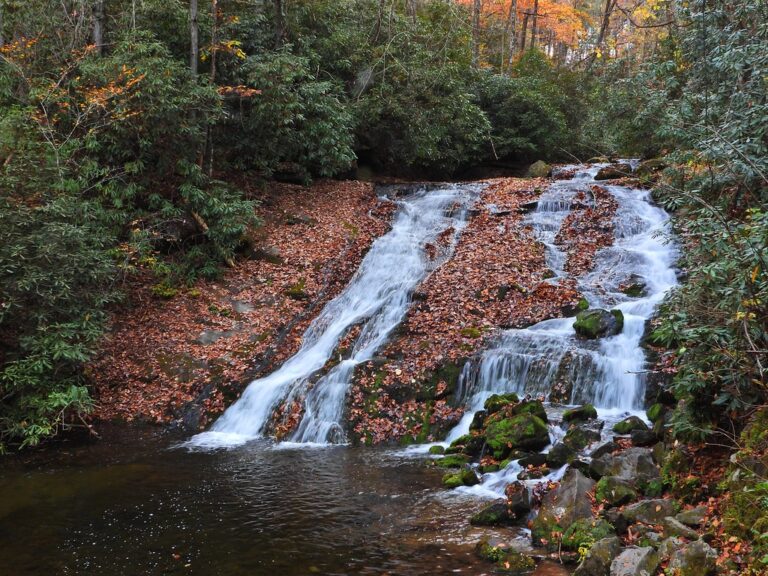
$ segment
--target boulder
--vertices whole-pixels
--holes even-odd
[[[571,463],[576,457],[576,451],[562,442],[555,444],[546,455],[546,463],[551,466],[558,467],[562,466],[562,465]]]
[[[466,464],[471,460],[466,455],[460,454],[452,454],[436,460],[434,462],[435,465],[442,468],[460,468]]]
[[[652,547],[628,547],[621,552],[612,562],[610,568],[610,576],[653,576],[658,565],[658,556]]]
[[[615,454],[606,454],[598,458],[593,458],[590,469],[596,477],[613,476],[626,480],[639,483],[646,483],[660,477],[659,470],[654,462],[651,449],[634,447]]]
[[[255,247],[250,257],[255,260],[264,261],[273,264],[283,264],[283,257],[279,249],[273,246],[266,245]]]
[[[584,559],[576,569],[573,576],[610,576],[610,564],[619,555],[621,548],[621,544],[619,540],[616,536],[610,536],[597,541],[592,545]]]
[[[536,544],[546,541],[550,544],[555,544],[552,532],[562,533],[566,527],[581,519],[592,519],[591,501],[588,495],[595,486],[595,482],[584,475],[576,469],[569,469],[561,482],[560,486],[550,491],[544,496],[538,516],[534,519],[531,526],[533,539]]]
[[[637,175],[642,178],[648,178],[653,176],[664,170],[667,166],[666,162],[662,159],[656,158],[644,161],[640,163],[636,170]]]
[[[441,445],[433,445],[435,446],[431,446],[429,450],[429,454],[434,455],[441,455],[445,453],[445,448]]]
[[[507,508],[510,515],[516,519],[521,519],[527,516],[532,507],[530,492],[528,488],[523,482],[516,481],[509,484],[505,490],[505,494],[507,498]]]
[[[531,178],[545,178],[549,176],[552,171],[552,167],[548,164],[543,161],[539,160],[531,165],[530,166],[526,175]]]
[[[717,572],[716,563],[718,555],[716,550],[712,548],[702,540],[698,540],[676,551],[672,554],[669,566],[671,572],[677,576],[713,576]]]
[[[609,455],[620,448],[619,444],[613,441],[608,441],[596,447],[589,455],[593,458],[597,458],[601,457],[605,455]]]
[[[630,437],[633,445],[642,447],[651,446],[655,445],[658,442],[658,438],[655,432],[650,430],[634,430],[630,433]]]
[[[488,448],[496,459],[504,459],[513,449],[534,450],[541,450],[549,444],[549,432],[546,424],[538,417],[531,414],[524,413],[507,418],[495,420],[489,423],[486,428],[486,441]]]
[[[597,417],[597,412],[594,406],[590,404],[587,404],[579,407],[567,410],[563,414],[563,421],[568,423],[573,422],[578,422],[596,419]]]
[[[699,527],[704,523],[708,510],[707,506],[700,506],[698,507],[682,511],[675,516],[676,519],[683,524],[692,527]]]
[[[618,506],[629,503],[637,498],[638,494],[629,481],[613,476],[605,476],[596,484],[595,498],[598,503],[602,503],[609,507]]]
[[[619,333],[623,330],[623,313],[619,310],[610,311],[602,309],[593,309],[577,313],[574,329],[579,336],[589,339],[596,339],[602,337],[615,335]]]
[[[478,484],[480,481],[475,472],[470,468],[466,468],[458,472],[445,474],[442,479],[443,485],[447,488],[455,488],[461,486],[472,486]]]
[[[452,442],[450,447],[451,449],[458,448],[460,452],[471,457],[475,457],[480,455],[485,445],[485,437],[481,435],[477,435],[467,434],[459,438]]]
[[[633,175],[631,165],[624,163],[618,163],[607,166],[601,168],[595,176],[595,180],[606,180],[622,178]]]
[[[621,435],[629,434],[634,430],[648,431],[648,426],[637,416],[632,415],[617,423],[613,427],[613,431]]]
[[[590,429],[582,427],[574,427],[569,429],[562,441],[564,445],[576,451],[584,449],[589,445],[600,440],[601,436],[600,432]]]
[[[482,429],[484,425],[485,419],[488,413],[484,410],[478,410],[474,415],[472,420],[470,424],[470,431],[473,431]]]
[[[673,554],[685,546],[685,542],[681,539],[677,537],[672,537],[666,539],[661,542],[657,550],[660,562],[665,562],[671,559]]]
[[[518,394],[510,393],[508,394],[494,394],[487,399],[484,404],[484,409],[487,415],[489,415],[497,412],[503,408],[511,404],[517,404],[519,401]]]
[[[683,537],[690,540],[695,540],[699,537],[697,532],[686,526],[675,518],[673,517],[667,517],[662,520],[662,525],[665,537]]]
[[[549,422],[546,411],[541,401],[535,400],[537,401],[528,401],[522,402],[515,406],[510,408],[510,413],[514,415],[523,414],[530,414],[536,416],[545,423]]]
[[[673,516],[675,512],[674,504],[671,500],[659,499],[650,499],[641,501],[628,506],[622,510],[621,515],[626,519],[628,523],[640,522],[655,525],[661,524],[664,519],[669,516]]]
[[[641,297],[647,295],[647,287],[645,282],[639,275],[632,275],[628,280],[620,285],[620,291],[624,294],[630,297],[635,298]]]
[[[499,501],[488,505],[474,515],[470,519],[470,524],[474,526],[491,526],[507,524],[511,523],[518,518],[510,513],[510,509],[505,501]]]

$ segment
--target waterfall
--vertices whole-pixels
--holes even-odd
[[[438,189],[422,190],[397,200],[399,206],[390,231],[375,241],[348,285],[338,296],[329,302],[304,333],[301,348],[276,371],[250,383],[238,401],[228,408],[209,430],[192,438],[186,446],[208,448],[237,446],[266,433],[275,409],[287,400],[304,401],[304,416],[290,440],[304,443],[344,443],[343,414],[346,394],[356,366],[369,360],[385,342],[391,332],[405,317],[413,290],[441,260],[429,258],[425,246],[437,243],[440,235],[451,230],[453,244],[465,224],[467,209],[481,189],[481,185],[447,185]],[[335,351],[341,339],[354,326],[360,326],[360,332],[352,347],[351,356],[322,375],[322,370]]]
[[[460,385],[467,409],[461,421],[448,435],[448,443],[467,433],[474,414],[491,394],[511,392],[548,397],[556,384],[564,380],[572,385],[569,404],[593,403],[602,415],[638,411],[643,408],[645,385],[644,375],[645,359],[641,344],[646,322],[669,290],[677,284],[674,266],[677,251],[663,239],[668,226],[668,215],[652,203],[649,192],[610,184],[604,186],[619,203],[614,220],[615,243],[597,253],[594,270],[580,279],[579,288],[591,307],[618,309],[624,313],[624,329],[620,334],[595,341],[577,338],[573,329],[574,317],[548,320],[525,329],[505,331],[494,345],[463,370]],[[573,167],[578,170],[572,179],[557,181],[541,196],[537,209],[527,218],[537,237],[546,246],[548,264],[556,275],[551,281],[556,282],[564,276],[565,255],[555,244],[554,238],[570,210],[571,202],[577,194],[595,184],[596,168]],[[645,286],[645,295],[632,298],[622,293],[619,286],[629,278],[639,279]]]

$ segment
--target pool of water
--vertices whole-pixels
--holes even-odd
[[[0,574],[26,575],[61,574],[117,575],[142,574],[183,574],[233,576],[353,575],[491,574],[492,566],[475,558],[472,547],[485,534],[496,535],[523,549],[527,540],[521,530],[504,529],[497,531],[469,527],[468,517],[487,502],[440,490],[441,471],[425,466],[424,457],[414,458],[396,450],[342,447],[316,448],[276,448],[267,442],[254,442],[232,450],[197,452],[173,448],[180,440],[153,430],[130,427],[109,430],[108,437],[91,445],[61,448],[36,455],[5,458],[0,475]],[[541,567],[541,574],[559,574],[558,567]]]

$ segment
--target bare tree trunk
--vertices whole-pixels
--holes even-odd
[[[98,0],[94,3],[93,10],[93,22],[92,39],[98,53],[103,55],[104,41],[105,15],[104,0]]]
[[[284,0],[274,0],[275,18],[275,47],[279,48],[282,46],[286,31],[285,28],[285,19]]]
[[[3,23],[4,9],[4,5],[3,7],[4,1],[0,0],[0,47],[3,47],[5,43],[4,35],[3,30]]]
[[[517,46],[517,0],[511,0],[509,13],[507,23],[509,30],[508,42],[509,56],[509,67],[511,68],[516,50]]]
[[[412,21],[412,23],[416,24],[417,10],[417,0],[405,0],[406,12],[408,16]]]
[[[198,10],[198,0],[190,0],[190,7],[189,11],[190,21],[190,39],[191,43],[190,50],[190,68],[193,75],[197,76],[198,72],[199,52],[199,33]]]
[[[520,51],[521,53],[525,51],[526,45],[527,28],[528,28],[529,13],[525,12],[524,14],[521,34]]]
[[[531,41],[530,45],[531,49],[535,49],[536,45],[538,29],[538,14],[539,0],[534,0],[533,15],[531,34]]]
[[[601,48],[604,44],[610,22],[610,18],[614,9],[616,5],[617,0],[606,0],[606,3],[601,24],[601,26],[596,44],[597,48]]]
[[[472,18],[472,63],[475,67],[479,65],[480,45],[480,17],[482,5],[482,0],[474,0]]]

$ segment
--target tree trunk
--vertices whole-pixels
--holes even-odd
[[[509,30],[508,43],[509,55],[508,57],[510,70],[512,65],[517,46],[517,0],[511,0],[509,13],[507,23]]]
[[[521,35],[520,50],[521,53],[525,51],[526,45],[527,28],[528,28],[529,13],[524,13]]]
[[[0,48],[4,46],[5,41],[4,40],[3,26],[4,6],[3,7],[4,0],[0,0]]]
[[[105,16],[104,0],[98,0],[94,3],[93,10],[93,20],[92,39],[97,51],[100,55],[103,54],[104,42]]]
[[[196,76],[198,73],[199,51],[199,34],[198,11],[198,0],[190,0],[190,7],[189,11],[190,21],[190,39],[191,43],[190,48],[190,67],[192,74]]]
[[[279,49],[282,45],[286,34],[285,23],[285,19],[284,0],[274,0],[275,18],[275,47]]]
[[[475,67],[479,65],[480,47],[480,17],[482,5],[481,0],[474,0],[472,18],[472,63]]]
[[[530,48],[535,49],[536,45],[538,29],[538,14],[539,0],[534,0],[533,15],[531,34],[531,39]]]
[[[608,29],[611,15],[616,5],[616,0],[606,0],[605,8],[597,41],[596,46],[597,49],[601,49],[604,44]]]
[[[417,11],[417,0],[406,0],[405,2],[406,12],[408,16],[411,20],[414,25],[416,23]]]

